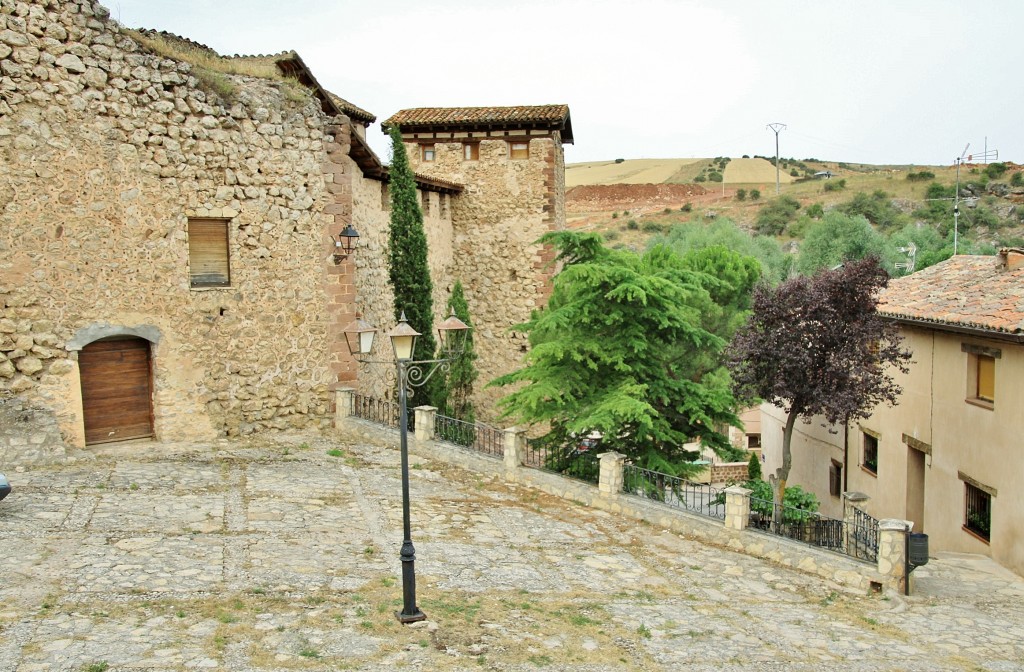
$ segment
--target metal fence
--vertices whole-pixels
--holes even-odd
[[[834,551],[863,560],[877,561],[878,521],[855,509],[854,522],[848,524],[844,521],[827,517],[815,512],[775,504],[771,501],[751,497],[749,528],[781,536],[813,546]]]
[[[575,446],[547,446],[540,442],[527,440],[525,446],[522,465],[554,473],[593,484],[598,484],[600,469],[596,451]]]
[[[623,489],[625,493],[646,498],[677,508],[714,518],[724,520],[725,516],[724,492],[710,485],[688,481],[682,478],[626,464],[623,471]]]
[[[435,414],[435,439],[458,445],[485,454],[500,457],[504,456],[504,431],[481,423],[470,423],[447,416]]]
[[[353,416],[359,418],[394,428],[399,428],[400,412],[400,406],[398,402],[357,394],[353,394],[353,407],[351,411]],[[408,431],[415,431],[415,412],[408,412]]]

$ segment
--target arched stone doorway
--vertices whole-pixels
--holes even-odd
[[[80,372],[85,434],[86,445],[154,436],[153,413],[152,359],[149,340],[131,335],[116,335],[94,341],[81,348],[78,359]]]

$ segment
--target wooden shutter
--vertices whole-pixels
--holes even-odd
[[[98,341],[88,345],[78,354],[81,380],[86,444],[92,444],[153,436],[151,375],[149,343],[143,339],[130,338]]]
[[[200,219],[190,219],[188,225],[190,276],[191,287],[206,287],[229,286],[230,282],[228,235],[228,222],[224,220]]]
[[[525,142],[510,142],[510,159],[527,159],[529,155],[529,145]]]

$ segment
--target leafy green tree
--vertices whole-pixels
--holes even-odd
[[[479,358],[474,348],[472,328],[466,334],[465,350],[462,356],[452,362],[446,376],[446,397],[443,414],[470,423],[475,421],[474,407],[471,400],[475,382],[479,375],[474,362]],[[472,327],[471,317],[461,281],[456,281],[448,302],[448,314],[452,312],[468,326]]]
[[[762,470],[760,460],[756,453],[751,453],[748,462],[747,473],[748,481],[758,481],[762,480]]]
[[[802,274],[811,275],[823,268],[831,268],[848,261],[862,259],[869,256],[882,257],[887,251],[885,240],[864,217],[847,215],[837,211],[829,211],[821,221],[812,223],[808,229],[797,260],[797,268]],[[885,265],[891,269],[891,262]]]
[[[744,256],[753,257],[760,263],[762,277],[774,284],[782,281],[789,273],[792,261],[790,256],[784,253],[775,239],[767,236],[755,236],[737,226],[729,218],[719,217],[708,223],[701,220],[677,224],[664,236],[651,239],[650,247],[664,243],[683,256],[692,251],[714,246],[721,246],[735,251]]]
[[[861,215],[875,226],[883,230],[889,230],[906,222],[907,218],[892,202],[888,194],[880,189],[869,195],[863,192],[856,193],[850,201],[837,205],[836,210],[848,215]]]
[[[754,226],[758,232],[764,235],[778,236],[784,232],[787,226],[795,217],[800,207],[800,203],[794,198],[787,195],[783,195],[776,198],[764,205],[759,212]]]
[[[394,310],[396,321],[404,313],[410,325],[422,334],[417,339],[414,359],[427,360],[434,358],[436,349],[433,326],[432,282],[427,261],[428,248],[414,175],[410,166],[399,128],[393,125],[389,131],[392,147],[392,160],[389,173],[389,187],[391,207],[388,256],[390,281],[394,291]],[[436,375],[423,388],[426,403],[440,407],[443,402],[443,385]]]
[[[907,224],[892,234],[887,242],[889,250],[888,256],[901,262],[906,262],[909,258],[907,250],[912,242],[915,247],[915,271],[929,267],[952,256],[953,250],[951,237],[945,238],[939,234],[935,227],[928,225]],[[903,273],[898,270],[894,275],[899,275]]]
[[[729,363],[738,399],[759,399],[785,408],[787,419],[783,430],[782,465],[769,478],[776,503],[783,501],[792,464],[791,443],[797,418],[807,422],[819,415],[832,425],[866,417],[880,404],[894,405],[901,391],[891,376],[894,369],[906,373],[911,354],[903,350],[895,322],[881,318],[877,311],[877,293],[887,285],[889,276],[874,257],[848,263],[835,270],[823,270],[813,277],[797,276],[774,288],[761,284],[755,291],[750,320],[736,334],[729,348]]]
[[[697,438],[715,451],[726,453],[731,446],[718,427],[739,424],[727,374],[720,361],[707,353],[719,353],[726,342],[703,327],[702,315],[717,308],[707,287],[716,283],[710,275],[689,269],[681,257],[662,244],[642,254],[604,248],[598,235],[556,231],[540,239],[558,249],[563,268],[555,277],[548,306],[533,313],[528,322],[515,328],[528,333],[531,346],[524,368],[497,379],[490,384],[517,387],[501,401],[505,415],[549,430],[536,441],[552,449],[564,449],[595,429],[603,434],[602,446],[626,454],[642,467],[678,475],[693,473],[692,455],[682,445]]]

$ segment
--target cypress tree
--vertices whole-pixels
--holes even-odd
[[[464,354],[453,362],[446,378],[447,397],[445,405],[445,415],[467,422],[475,422],[475,414],[471,399],[474,383],[479,375],[474,363],[478,356],[475,352],[473,342],[473,333],[471,329],[466,335]],[[468,326],[472,327],[468,306],[461,281],[456,281],[448,302],[448,314],[452,312]]]
[[[392,159],[389,174],[391,213],[389,231],[389,275],[394,294],[394,310],[396,322],[404,311],[409,324],[420,333],[413,356],[417,360],[434,359],[436,348],[433,324],[432,285],[427,258],[428,248],[415,180],[398,126],[392,126],[389,132],[392,143]],[[424,387],[423,403],[439,406],[443,399],[440,377],[435,375]]]

